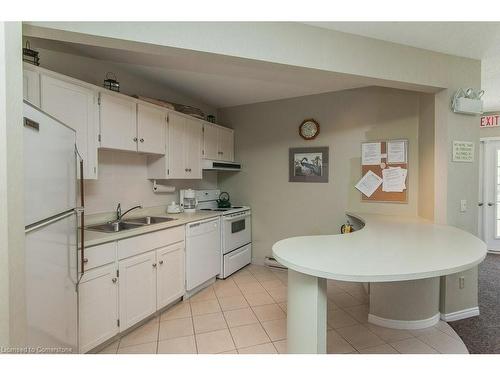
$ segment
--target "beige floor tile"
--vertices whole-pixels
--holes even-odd
[[[277,354],[277,350],[276,349],[272,343],[264,343],[266,344],[262,344],[249,347],[245,348],[238,349],[239,354]]]
[[[285,313],[286,315],[287,311],[287,302],[283,302],[278,304],[280,307]]]
[[[267,290],[269,291],[271,289],[281,288],[285,287],[281,281],[279,279],[275,278],[275,279],[264,281],[260,281],[262,286]]]
[[[357,300],[364,304],[369,304],[369,295],[363,292],[350,292],[347,294],[349,294]]]
[[[279,320],[275,320],[264,322],[262,322],[262,326],[263,326],[266,332],[272,341],[277,341],[281,340],[286,339],[287,335],[286,333],[287,329],[287,319],[281,319]]]
[[[264,292],[260,293],[246,294],[245,297],[250,306],[256,306],[276,303],[272,297],[266,292]]]
[[[461,341],[461,339],[459,336],[449,324],[445,322],[440,320],[435,326],[435,328],[451,336],[452,337]]]
[[[272,272],[268,267],[261,265],[251,264],[244,268],[247,270],[251,273],[253,274],[266,273]]]
[[[446,354],[468,354],[468,350],[462,342],[454,338],[443,332],[436,333],[432,333],[421,335],[418,339],[431,347],[441,353]]]
[[[251,308],[247,308],[234,310],[225,311],[224,314],[226,320],[229,327],[234,327],[256,323],[258,323],[258,320]]]
[[[406,354],[434,354],[438,353],[438,352],[418,339],[416,338],[409,338],[404,340],[393,342],[390,345],[396,349],[399,353]]]
[[[186,300],[178,303],[162,313],[160,317],[160,321],[163,320],[169,320],[182,318],[186,318],[191,316],[191,313],[190,302]]]
[[[256,322],[256,324],[234,327],[230,328],[230,331],[237,348],[241,348],[248,347],[270,342],[269,338],[264,330],[260,324]]]
[[[119,346],[119,340],[117,340],[112,343],[108,345],[100,351],[99,350],[98,354],[116,354]]]
[[[341,293],[332,295],[330,298],[336,305],[342,308],[355,306],[362,305],[364,301],[358,301],[360,300],[356,299],[349,294],[345,292]]]
[[[360,323],[364,324],[368,323],[368,315],[369,309],[367,305],[358,305],[360,306],[356,306],[344,308],[344,311],[348,313],[350,315]]]
[[[343,338],[334,330],[328,330],[327,333],[327,354],[341,354],[353,352],[356,350]]]
[[[269,273],[262,273],[254,274],[255,279],[263,284],[266,282],[269,282],[273,281],[278,282],[282,285],[283,285],[279,278],[274,274],[271,272],[267,272]]]
[[[225,281],[230,281],[230,283],[221,284],[217,284],[214,286],[215,294],[216,294],[218,298],[232,296],[241,296],[242,294],[240,290],[235,283],[231,280],[227,280]]]
[[[401,329],[394,329],[383,327],[369,323],[364,325],[371,331],[381,338],[383,340],[388,343],[399,341],[409,338],[412,338],[413,336],[410,331],[405,330]]]
[[[239,286],[243,284],[249,283],[253,283],[258,282],[256,278],[251,274],[244,274],[238,276],[238,275],[233,278],[234,282]]]
[[[363,349],[361,349],[358,351],[362,354],[399,354],[393,347],[388,344],[383,344],[381,345],[380,345]]]
[[[225,329],[226,330],[215,331],[199,334],[195,336],[196,341],[199,354],[212,354],[225,352],[230,351],[235,349],[234,343],[231,336],[229,330]]]
[[[242,294],[240,292],[240,295],[233,296],[219,297],[219,303],[223,312],[224,311],[239,309],[249,307],[249,306],[246,300]]]
[[[135,345],[123,347],[118,348],[118,354],[156,354],[157,348],[157,342],[155,341],[156,342],[152,342]]]
[[[179,337],[172,339],[160,341],[158,343],[158,347],[157,354],[197,354],[195,339],[194,335],[190,336]]]
[[[191,302],[191,311],[193,316],[207,314],[211,313],[220,312],[221,310],[217,299],[213,300],[211,300],[199,301]]]
[[[342,286],[342,289],[345,291],[350,294],[354,294],[361,293],[366,294],[363,283],[354,283],[350,284]]]
[[[213,300],[217,298],[215,294],[214,290],[212,286],[210,286],[200,291],[191,297],[190,297],[189,301],[192,302],[197,302],[202,301]]]
[[[129,333],[125,336],[121,338],[119,346],[120,348],[124,347],[152,342],[156,342],[158,338],[158,334],[159,324],[157,319],[154,319],[135,329]]]
[[[441,332],[434,326],[432,327],[430,327],[422,329],[412,330],[407,330],[414,336],[418,338],[420,336],[433,333],[436,333]]]
[[[372,332],[362,325],[358,323],[358,325],[340,328],[336,329],[337,333],[338,333],[352,345],[356,350],[362,349],[373,346],[384,344],[382,340]]]
[[[335,304],[332,300],[328,299],[327,302],[327,309],[328,311],[333,310],[338,310],[341,308]]]
[[[283,287],[271,288],[267,291],[275,301],[279,303],[288,301],[287,300],[287,288],[288,287],[284,286]]]
[[[340,309],[335,310],[331,310],[327,311],[327,322],[331,327],[336,329],[339,328],[356,325],[358,322],[346,312]]]
[[[225,354],[230,355],[235,354],[239,354],[237,350],[231,350],[229,351],[222,352],[220,353],[216,353],[219,355],[223,355]]]
[[[265,292],[265,290],[259,282],[249,282],[251,283],[238,284],[238,286],[243,294],[245,295]]]
[[[191,318],[181,318],[183,319],[169,320],[165,320],[160,323],[159,338],[160,341],[179,337],[193,335],[194,333],[193,324]]]
[[[193,320],[194,330],[196,334],[213,331],[220,330],[228,328],[226,322],[222,313],[218,312],[219,313],[214,313],[195,316],[194,315]]]
[[[257,317],[261,322],[280,319],[285,319],[286,315],[285,314],[278,304],[271,304],[269,305],[255,306],[252,308],[254,312]]]
[[[287,340],[281,340],[279,341],[272,342],[279,354],[287,354]]]

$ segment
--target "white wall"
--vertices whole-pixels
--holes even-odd
[[[235,203],[251,205],[253,212],[253,253],[256,261],[261,262],[265,256],[270,255],[273,243],[283,238],[300,235],[326,234],[337,233],[345,218],[345,210],[417,216],[418,196],[419,160],[418,156],[419,94],[407,91],[370,87],[223,109],[218,112],[221,120],[235,129],[235,145],[236,159],[242,163],[242,171],[238,173],[219,175],[219,182],[222,190],[228,190]],[[361,178],[360,156],[361,142],[368,140],[392,139],[409,138],[408,204],[361,202],[361,195],[353,186]],[[288,183],[288,151],[290,147],[311,147],[328,145],[330,154],[329,183]],[[298,134],[298,127],[303,120],[312,117],[320,123],[321,134],[314,141],[303,141]]]

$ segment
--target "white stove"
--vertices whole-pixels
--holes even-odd
[[[217,201],[220,195],[220,190],[214,189],[212,190],[196,190],[195,195],[198,203],[197,210],[202,211],[213,211],[221,213],[221,270],[218,278],[225,278],[245,266],[251,262],[251,209],[247,206],[233,206],[226,208],[218,208]]]

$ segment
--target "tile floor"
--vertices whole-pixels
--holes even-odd
[[[100,353],[130,354],[134,353],[159,354],[174,353],[269,354],[286,353],[286,322],[287,272],[269,269],[263,266],[249,265],[225,280],[220,280],[189,299],[178,304],[103,349]],[[395,330],[372,325],[367,322],[368,308],[368,298],[361,284],[332,281],[328,281],[328,310],[327,353],[367,353],[469,353],[458,336],[447,323],[440,321],[436,326],[421,330]]]

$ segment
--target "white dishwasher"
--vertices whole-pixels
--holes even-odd
[[[220,218],[219,217],[191,223],[186,226],[186,290],[190,291],[213,278],[220,273],[221,255],[221,243]]]

